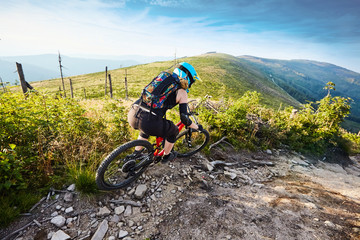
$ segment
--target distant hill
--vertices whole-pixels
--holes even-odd
[[[45,68],[39,67],[39,66],[28,63],[22,63],[23,70],[25,75],[25,80],[29,82],[50,79],[59,77],[59,71],[55,71]],[[16,61],[14,61],[14,62],[1,60],[3,58],[0,58],[0,72],[0,76],[4,82],[9,82],[10,84],[14,84],[15,82],[19,83],[19,77],[17,71],[16,65]]]
[[[59,63],[57,54],[45,54],[41,55],[19,56],[4,57],[0,57],[0,77],[6,82],[15,83],[16,79],[19,79],[16,69],[15,61],[21,63],[23,67],[25,78],[28,82],[38,81],[56,78],[60,77]],[[165,60],[171,59],[164,57],[156,57],[138,56],[134,55],[113,57],[107,56],[98,56],[103,58],[88,58],[70,57],[65,55],[61,55],[63,68],[63,75],[66,77],[78,75],[95,72],[103,71],[107,65],[108,69],[112,69],[146,63],[154,61]]]
[[[336,91],[332,91],[331,95],[336,96],[349,97],[354,100],[349,119],[360,123],[360,74],[352,71],[332,64],[321,62],[306,60],[283,60],[267,59],[250,56],[240,56],[239,59],[241,59],[252,67],[254,67],[263,73],[267,78],[275,83],[296,99],[302,103],[304,103],[308,100],[315,101],[319,100],[327,94],[327,90],[323,89],[327,82],[331,81],[336,84]]]

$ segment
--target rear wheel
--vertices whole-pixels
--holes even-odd
[[[135,140],[124,144],[117,148],[106,157],[100,165],[97,171],[96,176],[96,183],[99,189],[104,190],[111,190],[125,187],[137,179],[145,170],[149,166],[152,161],[153,157],[153,147],[148,141],[140,140]],[[141,146],[143,149],[140,154],[133,154],[136,146]]]
[[[190,128],[178,134],[174,147],[174,151],[178,152],[178,157],[188,157],[200,151],[205,147],[209,140],[209,134],[207,130],[198,131]]]

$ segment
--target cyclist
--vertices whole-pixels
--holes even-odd
[[[164,102],[164,108],[155,109],[151,109],[139,99],[133,104],[128,114],[128,121],[131,127],[140,131],[138,139],[144,140],[148,140],[149,136],[155,136],[165,138],[164,153],[161,161],[164,163],[174,160],[177,156],[177,152],[171,151],[177,138],[176,137],[179,132],[178,127],[171,121],[165,118],[167,110],[172,108],[179,104],[179,109],[181,122],[186,126],[201,131],[203,126],[197,125],[190,120],[187,111],[188,95],[189,89],[195,81],[200,79],[193,66],[186,62],[182,62],[173,71],[172,76],[179,78],[181,87],[169,95]],[[141,146],[134,151],[135,155],[141,153]]]

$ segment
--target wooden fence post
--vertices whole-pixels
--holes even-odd
[[[71,97],[72,98],[74,98],[73,91],[72,81],[70,77],[69,79],[70,83]]]
[[[128,100],[128,93],[127,78],[127,69],[125,69],[125,88],[126,100]]]
[[[24,94],[27,92],[27,87],[26,85],[24,76],[22,66],[20,63],[16,62],[17,70],[19,77],[22,89]]]
[[[108,69],[106,65],[105,72],[105,97],[107,93],[107,71]]]
[[[6,90],[5,83],[3,83],[1,76],[0,78],[0,82],[3,88],[3,91],[5,94]]]
[[[110,90],[110,94],[111,100],[113,98],[112,85],[111,76],[112,75],[108,74],[109,80]]]
[[[26,81],[25,81],[27,88],[29,88],[31,90],[34,88]]]
[[[58,55],[59,59],[59,64],[61,76],[63,88],[64,93],[64,97],[66,98],[66,94],[64,82],[63,78],[62,67],[63,67],[61,63],[61,59],[60,52],[59,53],[59,57]]]
[[[85,99],[86,101],[86,90],[87,89],[83,88]]]

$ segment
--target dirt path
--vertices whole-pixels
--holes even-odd
[[[315,162],[295,153],[280,151],[252,153],[243,152],[229,154],[229,148],[225,151],[218,150],[209,158],[199,155],[186,159],[180,160],[168,165],[158,165],[148,170],[136,184],[125,190],[104,193],[92,198],[83,197],[75,192],[68,191],[55,193],[53,200],[45,201],[37,208],[32,216],[24,217],[7,229],[0,230],[0,238],[24,240],[31,239],[88,239],[158,239],[217,239],[322,239],[360,239],[360,169],[359,158],[352,158],[353,164],[346,167],[324,162]],[[10,237],[5,236],[28,222],[33,223],[29,227]],[[52,222],[56,215],[63,217],[66,222],[57,226]],[[139,186],[145,187],[144,192],[138,194]],[[64,194],[71,195],[73,199],[67,199]],[[55,238],[64,232],[63,238]],[[32,220],[38,221],[39,226]]]

